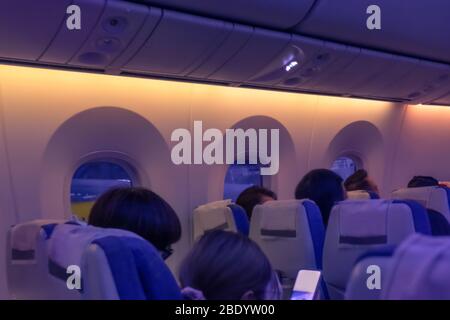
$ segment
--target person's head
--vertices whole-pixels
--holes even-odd
[[[346,179],[344,183],[345,189],[348,191],[364,190],[365,191],[379,193],[378,187],[375,183],[369,176],[366,170],[362,169],[358,170]]]
[[[166,257],[171,253],[170,245],[178,241],[181,236],[181,227],[179,219],[177,215],[170,205],[163,199],[155,193],[144,188],[114,188],[101,195],[97,200],[91,210],[88,223],[98,227],[124,229],[136,233],[151,243]]]
[[[342,185],[343,179],[338,175],[332,171],[327,169],[317,169],[311,171],[303,177],[297,186],[295,192],[295,199],[309,199],[314,201],[320,209],[324,224],[327,225],[331,210],[335,203],[344,200],[346,196],[344,189]]]
[[[407,187],[410,188],[415,188],[433,186],[437,186],[439,185],[439,181],[436,179],[432,177],[428,176],[414,176],[409,182]]]
[[[249,219],[251,219],[253,209],[256,205],[264,203],[268,201],[277,200],[277,195],[272,191],[263,187],[256,186],[252,186],[244,190],[239,196],[236,201],[236,205],[237,204],[244,208],[246,212]]]
[[[196,243],[181,265],[180,272],[180,280],[182,287],[192,288],[208,300],[275,300],[281,298],[281,290],[279,285],[278,278],[269,261],[257,244],[247,237],[237,233],[233,233],[219,230],[206,233]]]

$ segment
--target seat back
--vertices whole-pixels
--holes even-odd
[[[127,299],[138,300],[177,299],[181,298],[180,290],[170,271],[155,248],[149,243],[134,233],[123,230],[100,228],[69,222],[67,223],[54,225],[45,236],[42,254],[45,265],[38,270],[42,276],[37,286],[33,287],[32,293],[26,296],[19,296],[18,298],[53,299],[75,300],[88,299],[102,300],[107,299]]]
[[[180,299],[181,295],[177,283],[156,249],[148,242],[132,232],[116,229],[106,229],[89,226],[83,226],[72,224],[57,225],[48,240],[49,272],[53,277],[53,282],[49,284],[49,294],[54,299],[106,299],[139,300]],[[66,271],[68,266],[79,266],[82,276],[82,285],[80,290],[68,290],[67,285],[68,276]]]
[[[411,234],[417,232],[430,234],[430,226],[426,210],[416,202],[410,201],[386,200],[356,200],[352,201],[342,201],[333,208],[328,225],[325,239],[323,261],[323,275],[331,299],[343,299],[347,283],[356,260],[360,256],[367,251],[381,246],[398,244]]]
[[[380,198],[378,194],[377,193],[364,190],[356,190],[354,191],[348,191],[347,194],[347,199],[350,200],[361,200],[378,199]]]
[[[283,283],[288,287],[292,287],[295,281],[298,271],[302,269],[313,269],[317,270],[322,268],[322,253],[324,234],[324,228],[321,213],[315,203],[309,200],[285,200],[281,201],[270,201],[255,207],[253,212],[250,229],[250,237],[260,246],[271,262],[274,269],[281,271],[283,278]]]
[[[41,299],[45,298],[41,290],[45,281],[47,266],[48,265],[46,242],[52,230],[56,225],[65,222],[61,220],[45,220],[41,219],[23,223],[12,226],[8,232],[7,239],[6,256],[6,264],[8,287],[11,299]]]
[[[450,222],[450,189],[446,187],[436,186],[429,187],[407,188],[398,189],[392,193],[392,199],[410,199],[418,202],[426,208],[434,210],[440,213]]]
[[[394,300],[450,300],[450,284],[448,275],[450,268],[450,237],[431,237],[417,234],[410,237],[400,245],[393,255],[391,263],[391,271],[387,275],[387,282],[381,293],[381,299]]]
[[[248,218],[243,208],[231,202],[231,200],[223,200],[202,205],[196,208],[193,213],[193,236],[195,240],[202,236],[205,232],[215,230],[225,230],[235,232],[239,232],[247,236],[249,232],[249,223]]]
[[[387,246],[378,249],[369,251],[358,258],[352,271],[346,288],[345,297],[346,300],[379,300],[380,298],[382,289],[387,286],[387,276],[391,271],[391,262],[396,246]],[[380,277],[378,279],[370,277]]]

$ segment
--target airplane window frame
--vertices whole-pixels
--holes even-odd
[[[97,152],[83,157],[73,165],[68,176],[67,183],[66,181],[65,198],[66,218],[81,220],[74,211],[73,213],[71,192],[73,179],[76,173],[81,167],[90,163],[104,162],[113,164],[118,166],[126,173],[130,180],[130,185],[136,187],[141,186],[144,179],[142,179],[142,172],[134,161],[124,154],[116,152]],[[98,198],[99,194],[93,202]]]
[[[341,154],[335,158],[329,166],[330,170],[338,174],[343,180],[344,181],[350,176],[358,170],[364,168],[364,163],[361,156],[351,153],[343,153],[345,154]],[[351,160],[354,166],[354,170],[352,173],[348,173],[345,177],[335,169],[333,169],[334,167],[335,162],[336,162],[341,159],[346,159]]]
[[[238,195],[247,188],[248,188],[255,184],[250,185],[244,188],[236,194],[236,200],[232,197],[227,197],[227,195],[225,191],[226,181],[228,174],[228,173],[232,166],[247,166],[245,167],[253,166],[257,166],[259,169],[259,178],[260,182],[257,186],[265,187],[270,189],[271,182],[270,177],[271,176],[267,176],[261,175],[261,168],[266,167],[268,167],[268,165],[264,165],[259,162],[255,164],[247,164],[249,163],[242,164],[238,164],[236,160],[234,164],[228,165],[225,171],[225,175],[223,181],[223,188],[222,197],[224,200],[231,199],[236,202]]]

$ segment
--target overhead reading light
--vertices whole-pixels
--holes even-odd
[[[285,66],[285,70],[288,72],[290,71],[298,65],[299,63],[300,62],[294,60],[290,62]]]

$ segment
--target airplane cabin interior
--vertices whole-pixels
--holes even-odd
[[[31,300],[450,300],[450,213],[450,3],[446,0],[134,0],[0,0],[0,299]]]

